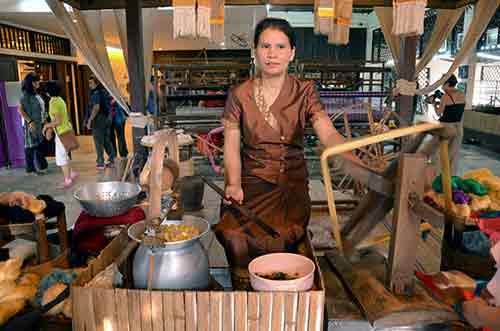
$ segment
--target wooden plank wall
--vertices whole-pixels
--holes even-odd
[[[233,292],[151,291],[124,289],[105,289],[73,287],[73,300],[78,303],[74,307],[73,331],[110,331],[114,330],[147,331],[249,331],[322,331],[323,326],[325,294],[323,290],[316,290],[298,293],[290,292],[249,292],[237,291]]]

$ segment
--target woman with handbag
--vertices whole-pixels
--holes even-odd
[[[43,131],[48,140],[54,132],[55,133],[56,161],[56,165],[61,167],[64,176],[64,180],[62,184],[62,188],[69,188],[73,183],[74,179],[78,176],[77,172],[73,171],[70,166],[70,158],[68,154],[71,150],[78,148],[78,143],[68,116],[66,104],[60,95],[60,88],[56,81],[49,81],[47,84],[47,92],[51,98],[49,104],[49,115],[52,121],[44,126]]]
[[[46,172],[48,164],[41,149],[41,144],[43,140],[42,128],[46,120],[45,102],[37,92],[40,86],[40,78],[33,72],[26,76],[22,84],[22,89],[23,95],[21,98],[19,111],[25,122],[24,129],[25,152],[26,164],[26,172],[40,174]]]

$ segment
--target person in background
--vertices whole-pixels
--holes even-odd
[[[111,141],[111,134],[112,116],[110,108],[110,96],[98,80],[93,75],[89,79],[89,86],[91,90],[91,96],[86,121],[86,125],[87,129],[92,130],[97,156],[97,163],[96,168],[99,170],[103,170],[107,167],[113,167],[116,154]],[[104,149],[108,156],[108,162],[104,164]]]
[[[125,158],[128,156],[128,152],[125,135],[125,127],[126,119],[127,115],[125,111],[115,99],[113,99],[111,104],[112,112],[112,124],[110,137],[115,151],[118,151],[121,158]]]
[[[34,73],[29,73],[25,78],[22,84],[22,88],[23,96],[21,97],[19,111],[24,120],[24,136],[25,146],[26,172],[40,174],[46,172],[48,165],[41,149],[41,145],[43,138],[42,129],[47,117],[44,101],[37,92],[40,86],[40,78]]]
[[[431,97],[431,101],[437,114],[440,116],[439,121],[449,132],[451,136],[449,139],[449,155],[451,175],[456,175],[458,170],[458,166],[463,135],[463,115],[465,108],[465,94],[456,88],[458,81],[455,75],[451,75],[449,79],[442,86],[444,93],[439,102],[435,97]],[[431,141],[424,146],[423,153],[429,156],[436,162],[438,157],[437,151],[439,144],[439,137],[434,136]]]
[[[66,104],[62,97],[60,95],[60,87],[56,81],[49,81],[47,84],[47,92],[50,97],[49,106],[49,115],[52,122],[45,124],[43,131],[49,130],[53,130],[55,134],[55,153],[56,165],[60,167],[64,176],[64,180],[62,184],[62,188],[68,188],[73,184],[73,180],[79,175],[70,167],[70,158],[63,144],[60,139],[60,135],[72,130],[72,126],[69,120]]]
[[[150,90],[148,96],[147,104],[146,107],[149,114],[154,115],[156,114],[156,108],[157,102],[156,97],[157,99],[157,93],[155,81],[155,77],[151,75],[150,82]]]

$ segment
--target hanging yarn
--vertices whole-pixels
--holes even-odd
[[[411,36],[423,34],[424,26],[424,19],[427,2],[426,0],[393,0],[393,22],[392,35],[400,35]]]
[[[345,45],[349,43],[349,32],[352,21],[352,12],[353,0],[333,0],[333,11],[332,28],[328,36],[328,42],[334,44],[338,44]]]
[[[332,20],[334,13],[334,9],[332,6],[332,0],[315,0],[315,27],[314,32],[320,34],[328,35],[330,33],[332,26]]]
[[[173,0],[173,35],[174,39],[181,38],[196,38],[196,0]]]
[[[225,41],[224,22],[224,10],[225,0],[211,0],[211,9],[210,26],[211,30],[210,33],[210,37],[211,41],[221,44]]]
[[[211,8],[211,0],[197,0],[196,30],[197,37],[202,38],[210,38],[211,26],[210,28]]]

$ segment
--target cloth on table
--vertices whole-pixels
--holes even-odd
[[[500,232],[500,217],[495,217],[497,218],[483,218],[479,219],[477,223],[481,231],[488,235],[490,235],[496,232]]]
[[[0,206],[0,217],[10,222],[11,224],[28,223],[35,221],[35,215],[28,210],[24,209],[19,206]],[[51,218],[56,217],[66,209],[64,203],[54,200],[51,196],[47,195],[40,195],[35,198],[45,201],[46,207],[43,211],[44,216],[47,218]]]
[[[73,233],[73,240],[72,245],[78,252],[87,253],[98,253],[106,246],[107,242],[104,232],[104,227],[108,225],[124,225],[133,224],[145,219],[147,217],[141,207],[133,207],[124,214],[108,218],[93,217],[83,211],[78,218],[74,226]]]
[[[489,211],[487,212],[481,212],[479,215],[480,218],[496,218],[500,217],[500,211]]]
[[[476,254],[484,257],[488,257],[490,253],[491,246],[489,238],[481,231],[466,231],[468,232],[463,232],[462,236],[462,243],[464,248],[470,253]]]

